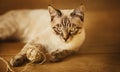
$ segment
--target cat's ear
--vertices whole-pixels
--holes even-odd
[[[71,14],[71,16],[79,16],[82,22],[83,20],[84,22],[84,17],[85,7],[82,3],[78,8],[74,9],[74,10]]]
[[[75,11],[81,13],[79,12],[84,13],[85,11],[85,7],[82,3],[78,8],[75,9]]]
[[[55,8],[50,5],[48,7],[48,11],[49,11],[51,18],[51,22],[53,20],[55,16],[61,16],[62,15],[61,11]]]

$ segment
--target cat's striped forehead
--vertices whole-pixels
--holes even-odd
[[[64,17],[63,19],[62,17],[61,24],[64,26],[69,26],[70,22],[70,19],[68,17]]]
[[[75,10],[72,9],[68,9],[70,10],[60,10],[62,14],[62,15],[66,16],[70,16],[70,14]]]
[[[74,17],[74,18],[71,16],[72,10],[68,11],[70,10],[62,10],[61,13],[62,11],[62,16],[58,17],[55,17],[51,24],[53,25],[51,26],[54,26],[58,24],[61,24],[63,26],[68,26],[72,24],[79,25],[82,23],[79,17]]]

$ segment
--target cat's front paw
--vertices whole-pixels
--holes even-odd
[[[53,62],[57,62],[62,60],[66,57],[70,55],[75,53],[75,51],[71,50],[55,50],[57,51],[53,51],[51,54],[51,58],[50,61]]]
[[[53,62],[58,62],[62,60],[62,52],[61,52],[58,50],[57,50],[53,52],[52,51],[50,61]]]
[[[14,67],[20,66],[24,63],[27,61],[25,60],[27,60],[25,55],[16,55],[15,57],[10,60],[11,67],[12,66],[16,66]]]

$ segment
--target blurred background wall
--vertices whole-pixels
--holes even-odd
[[[46,7],[50,4],[55,6],[59,8],[73,8],[77,7],[82,3],[84,3],[86,6],[88,10],[116,10],[120,9],[120,1],[118,0],[0,0],[0,13],[4,13],[6,11],[13,9],[27,9],[25,8],[29,9],[44,8],[48,8]]]

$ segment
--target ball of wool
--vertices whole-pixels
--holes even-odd
[[[43,49],[32,47],[28,49],[26,53],[27,59],[34,63],[42,63],[45,59],[45,57]]]

